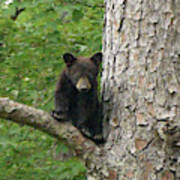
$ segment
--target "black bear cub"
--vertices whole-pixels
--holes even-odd
[[[102,143],[104,142],[102,134],[102,123],[101,110],[101,106],[98,100],[97,87],[97,77],[100,65],[102,61],[102,53],[95,53],[91,58],[80,57],[76,57],[69,53],[64,54],[63,57],[66,67],[62,73],[56,87],[55,96],[55,109],[52,113],[53,118],[59,121],[65,121],[63,120],[71,121],[73,125],[77,127],[82,133],[82,134],[91,139],[97,143]]]

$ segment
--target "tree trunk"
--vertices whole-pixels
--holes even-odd
[[[59,123],[52,119],[48,113],[11,101],[6,98],[0,98],[0,118],[8,119],[17,123],[32,126],[51,135],[73,147],[74,153],[80,157],[85,163],[88,169],[88,180],[180,180],[180,43],[180,0],[162,1],[155,0],[151,1],[147,0],[109,0],[105,2],[106,7],[103,50],[104,52],[104,58],[102,80],[102,95],[104,116],[105,128],[105,136],[109,134],[107,141],[104,147],[102,146],[98,147],[89,140],[83,137],[78,130],[68,123]]]
[[[123,0],[105,0],[106,7],[104,36],[104,59],[102,79],[102,89],[104,108],[104,120],[109,123],[110,133],[104,151],[106,152],[103,158],[108,170],[107,179],[116,180],[173,180],[180,179],[180,83],[180,0],[168,0],[164,1],[152,0],[135,0],[131,1]]]

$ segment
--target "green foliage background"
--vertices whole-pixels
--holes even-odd
[[[91,55],[96,52],[101,50],[102,29],[104,9],[103,8],[103,0],[15,0],[11,3],[7,5],[5,0],[1,0],[0,3],[0,96],[7,96],[12,99],[50,112],[53,107],[53,97],[55,86],[58,76],[64,65],[62,58],[62,54],[66,52],[71,52],[77,55]],[[55,180],[68,179],[81,180],[85,178],[86,169],[79,159],[75,157],[67,160],[61,161],[56,158],[59,153],[67,153],[68,149],[66,146],[45,134],[32,128],[24,126],[20,126],[0,119],[0,180],[15,180],[19,179],[26,180],[57,179]],[[25,8],[25,10],[19,15],[15,21],[10,17],[14,16],[17,8]]]

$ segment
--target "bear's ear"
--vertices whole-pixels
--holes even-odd
[[[67,67],[70,67],[76,59],[76,57],[75,57],[70,53],[65,53],[63,56],[64,62],[65,62]]]
[[[92,62],[93,61],[99,68],[100,63],[101,65],[102,59],[102,54],[103,53],[99,52],[95,54],[90,58]]]

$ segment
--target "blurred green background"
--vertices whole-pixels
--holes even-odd
[[[49,112],[53,109],[54,103],[53,96],[56,82],[60,72],[64,66],[62,58],[62,53],[69,52],[79,55],[88,56],[98,51],[101,51],[102,45],[102,35],[104,8],[103,0],[19,0],[9,1],[1,0],[0,3],[0,96],[5,97],[7,96],[16,101],[39,108]],[[44,133],[26,126],[20,126],[14,123],[0,119],[0,180],[47,180],[52,179],[59,180],[63,179],[84,180],[86,171],[85,167],[81,161],[76,157],[71,158],[63,161],[57,158],[59,153],[68,153],[68,148],[60,142]],[[15,18],[16,10],[25,9]]]

